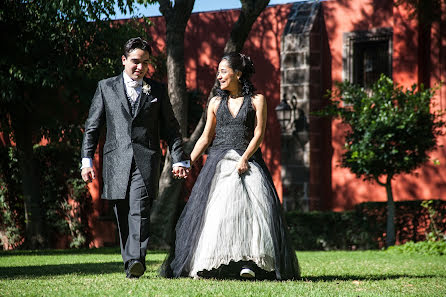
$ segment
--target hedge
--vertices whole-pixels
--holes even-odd
[[[357,205],[354,210],[339,212],[326,211],[300,212],[296,211],[285,213],[291,237],[297,250],[336,250],[377,249],[385,246],[386,215],[386,202],[365,202]],[[404,201],[395,203],[396,212],[395,221],[397,244],[412,241],[416,242],[425,240],[430,228],[431,221],[427,209],[421,206],[422,200]],[[433,200],[432,207],[435,212],[434,223],[443,233],[446,229],[446,200]]]

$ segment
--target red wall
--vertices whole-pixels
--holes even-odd
[[[280,99],[280,45],[282,33],[286,24],[291,5],[268,6],[254,24],[242,51],[251,57],[254,63],[256,72],[252,80],[258,91],[266,96],[268,104],[268,121],[264,140],[261,146],[266,163],[270,170],[280,197],[282,192],[282,186],[280,176],[280,127],[277,121],[274,109],[279,103]],[[216,70],[233,25],[239,16],[239,10],[226,10],[224,11],[208,12],[192,14],[186,29],[185,42],[185,54],[186,82],[189,89],[200,89],[207,97],[214,83]],[[160,52],[165,48],[165,25],[163,17],[150,18],[154,25],[150,28],[150,34]]]
[[[280,127],[277,121],[274,109],[279,103],[280,99],[280,45],[282,33],[286,24],[291,5],[287,4],[267,7],[254,24],[242,51],[251,57],[254,63],[256,72],[252,80],[258,91],[266,96],[268,107],[268,118],[266,131],[262,147],[264,158],[272,176],[280,197],[282,196],[282,185],[280,177]],[[192,14],[186,29],[185,40],[185,60],[187,89],[200,89],[207,97],[213,85],[216,74],[216,70],[233,25],[239,16],[239,10],[220,11],[199,13]],[[101,221],[97,219],[103,211],[105,204],[100,198],[99,180],[96,180],[88,186],[92,195],[94,213],[89,224],[93,231],[92,236],[94,240],[92,246],[98,247],[115,240],[115,232],[110,232],[110,221]],[[154,55],[165,50],[165,23],[163,17],[154,17],[149,20],[154,24],[150,28],[149,33],[155,44]],[[98,154],[95,164],[100,164]]]
[[[331,74],[333,82],[342,80],[342,65],[343,33],[359,30],[369,30],[382,27],[393,27],[393,80],[406,87],[418,82],[418,65],[429,58],[432,64],[430,81],[431,86],[441,80],[446,81],[445,72],[446,41],[444,37],[446,32],[445,25],[433,27],[431,57],[420,57],[417,52],[418,33],[417,22],[409,19],[406,7],[394,7],[391,1],[380,0],[340,0],[322,2],[332,62]],[[242,51],[253,59],[256,69],[253,81],[259,92],[267,96],[269,113],[266,133],[262,148],[267,163],[280,196],[282,195],[282,186],[280,178],[280,130],[274,110],[280,99],[280,45],[282,33],[292,4],[269,6],[256,21]],[[199,89],[207,96],[213,84],[219,60],[233,24],[237,19],[239,10],[227,10],[192,14],[186,30],[185,41],[185,60],[187,85],[189,89]],[[385,189],[375,183],[365,182],[359,179],[348,170],[339,167],[344,140],[345,127],[336,119],[332,124],[332,139],[333,153],[331,162],[332,172],[332,199],[324,206],[334,210],[351,209],[355,204],[368,201],[386,201]],[[395,200],[407,200],[441,198],[446,199],[446,152],[446,148],[440,148],[431,154],[431,158],[440,160],[440,166],[434,166],[432,162],[420,168],[410,175],[404,174],[396,178],[393,184]],[[158,53],[165,49],[165,26],[163,17],[150,18],[153,25],[150,29],[150,33]],[[90,224],[95,227],[94,246],[99,246],[114,239],[112,232],[104,232],[110,222],[97,222],[94,218]],[[101,211],[102,204],[99,200],[99,183],[90,184],[97,216]],[[446,107],[446,86],[442,86],[435,98],[436,104],[442,108]],[[446,137],[439,137],[439,144],[446,144]],[[327,154],[331,154],[331,148],[326,148]],[[102,238],[107,233],[108,237]]]
[[[430,59],[432,63],[431,86],[441,80],[446,81],[445,72],[445,28],[434,27],[436,39],[432,41],[432,55],[428,57],[419,57],[417,53],[418,41],[417,21],[409,19],[407,8],[402,6],[394,7],[391,1],[381,1],[359,0],[355,1],[343,0],[323,2],[324,8],[324,14],[332,57],[332,75],[333,81],[342,81],[342,34],[346,32],[384,27],[393,27],[393,79],[398,83],[406,87],[418,82],[418,64],[425,63],[425,59]],[[332,143],[334,151],[332,162],[332,179],[333,199],[331,208],[335,210],[349,209],[355,204],[367,201],[386,201],[386,193],[384,188],[374,183],[364,182],[359,179],[348,170],[339,167],[342,151],[345,127],[338,121],[332,121]],[[431,158],[440,160],[440,166],[434,166],[432,161],[420,168],[412,174],[403,174],[397,177],[393,183],[394,197],[396,201],[421,199],[446,198],[446,148],[441,148],[431,153]],[[445,86],[443,86],[435,98],[436,107],[446,108]],[[446,137],[439,137],[439,144],[445,144]],[[442,40],[437,36],[443,36]]]

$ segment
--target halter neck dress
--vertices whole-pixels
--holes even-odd
[[[282,207],[270,174],[263,159],[260,147],[248,161],[249,170],[239,176],[236,166],[241,156],[245,151],[254,135],[255,121],[255,111],[249,96],[245,96],[237,115],[232,115],[228,107],[228,98],[222,98],[216,113],[216,134],[205,163],[192,190],[190,197],[176,225],[175,245],[161,268],[161,275],[168,277],[194,277],[204,272],[214,271],[235,263],[250,261],[267,275],[279,280],[295,279],[300,277],[299,265],[289,237],[283,215]],[[218,276],[225,278],[225,270],[220,270]]]

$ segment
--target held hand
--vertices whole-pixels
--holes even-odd
[[[94,170],[92,167],[86,167],[81,170],[81,175],[84,181],[88,183],[95,179],[96,178]]]
[[[239,174],[240,175],[244,174],[249,168],[249,166],[248,162],[245,158],[241,158],[238,163],[236,167],[237,170]]]
[[[188,176],[190,170],[191,169],[180,166],[175,166],[172,171],[174,178],[179,179],[184,178],[185,180]]]

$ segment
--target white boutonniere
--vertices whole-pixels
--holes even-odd
[[[144,81],[143,82],[142,90],[144,94],[149,95],[151,91],[151,86]]]

